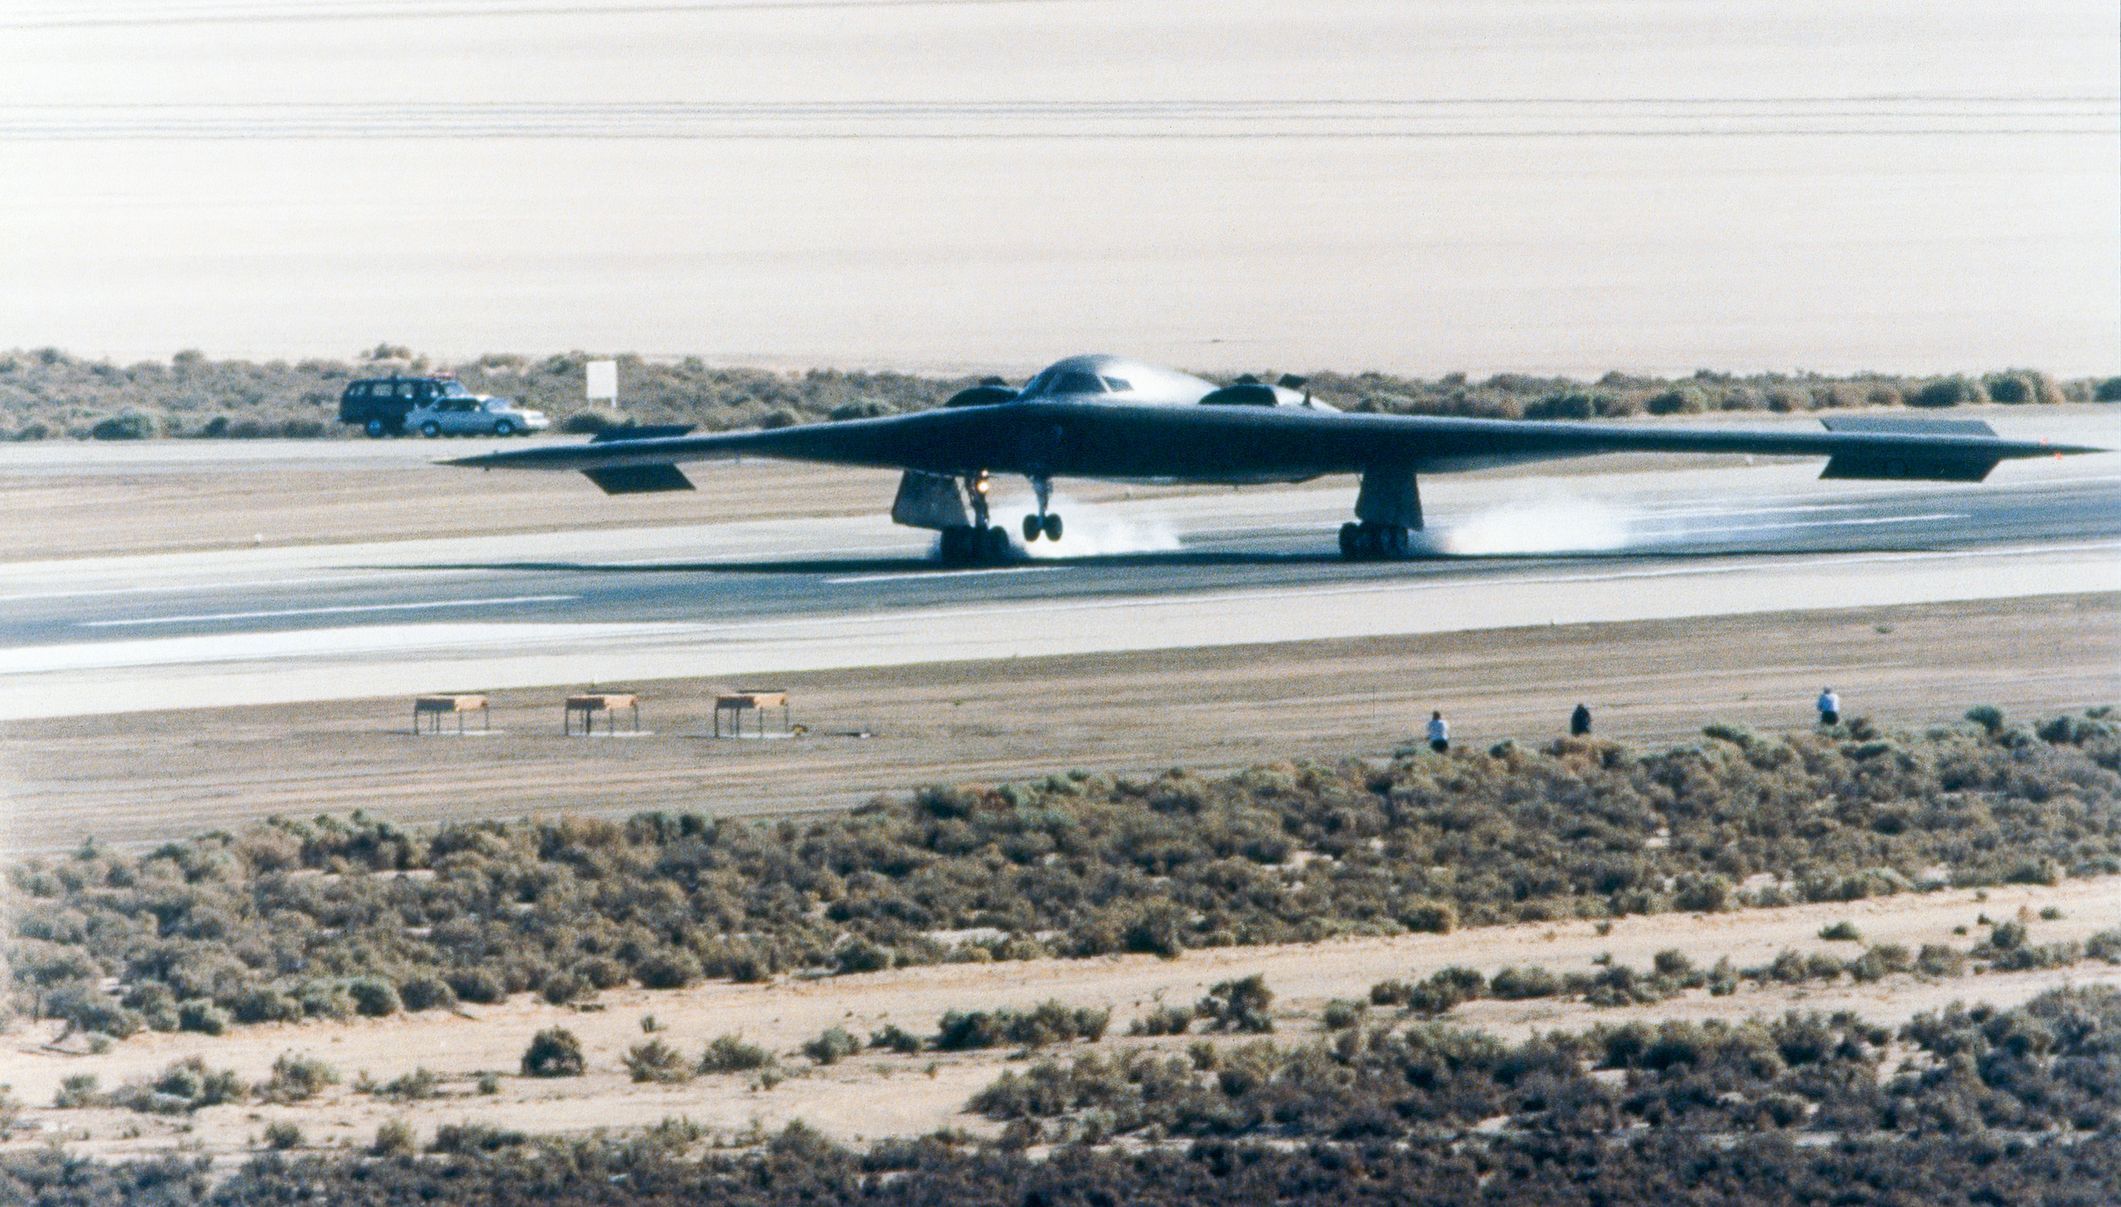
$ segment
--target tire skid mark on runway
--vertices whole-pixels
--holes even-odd
[[[577,594],[546,594],[481,598],[461,600],[437,600],[397,603],[328,606],[307,608],[218,613],[78,622],[78,627],[89,628],[134,627],[310,616],[373,613],[453,608],[492,607],[533,603],[566,602],[581,599]]]
[[[1039,566],[1011,566],[980,569],[896,572],[828,578],[824,581],[830,584],[856,584],[911,580],[929,581],[939,579],[978,576],[1017,575],[1058,571],[1067,567],[1056,565]]]

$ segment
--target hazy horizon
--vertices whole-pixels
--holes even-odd
[[[587,349],[768,366],[1017,371],[1095,349],[1207,370],[1326,368],[1414,373],[1972,372],[2022,366],[2078,377],[2121,370],[2121,13],[2095,3],[1842,5],[1380,3],[1133,6],[1104,0],[765,5],[261,0],[50,0],[0,19],[0,344],[135,361],[194,347],[218,358],[345,357],[384,341],[446,359]]]

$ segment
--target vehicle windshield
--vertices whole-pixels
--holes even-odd
[[[443,381],[436,383],[436,393],[438,397],[447,398],[468,398],[473,396],[459,381]]]

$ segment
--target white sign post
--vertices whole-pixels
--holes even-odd
[[[597,360],[586,363],[586,394],[590,402],[605,401],[617,410],[617,366],[614,360]]]

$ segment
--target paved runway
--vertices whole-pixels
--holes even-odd
[[[1346,564],[1334,553],[1333,534],[1353,500],[1350,488],[1260,490],[1082,507],[1060,499],[1070,537],[1003,568],[952,571],[931,561],[928,536],[876,517],[792,520],[78,560],[0,566],[0,718],[648,678],[1430,631],[2121,589],[2121,456],[2005,465],[1984,485],[1818,482],[1816,463],[1424,480],[1431,555],[1401,564]],[[1022,501],[1005,494],[996,513],[1012,524]]]

